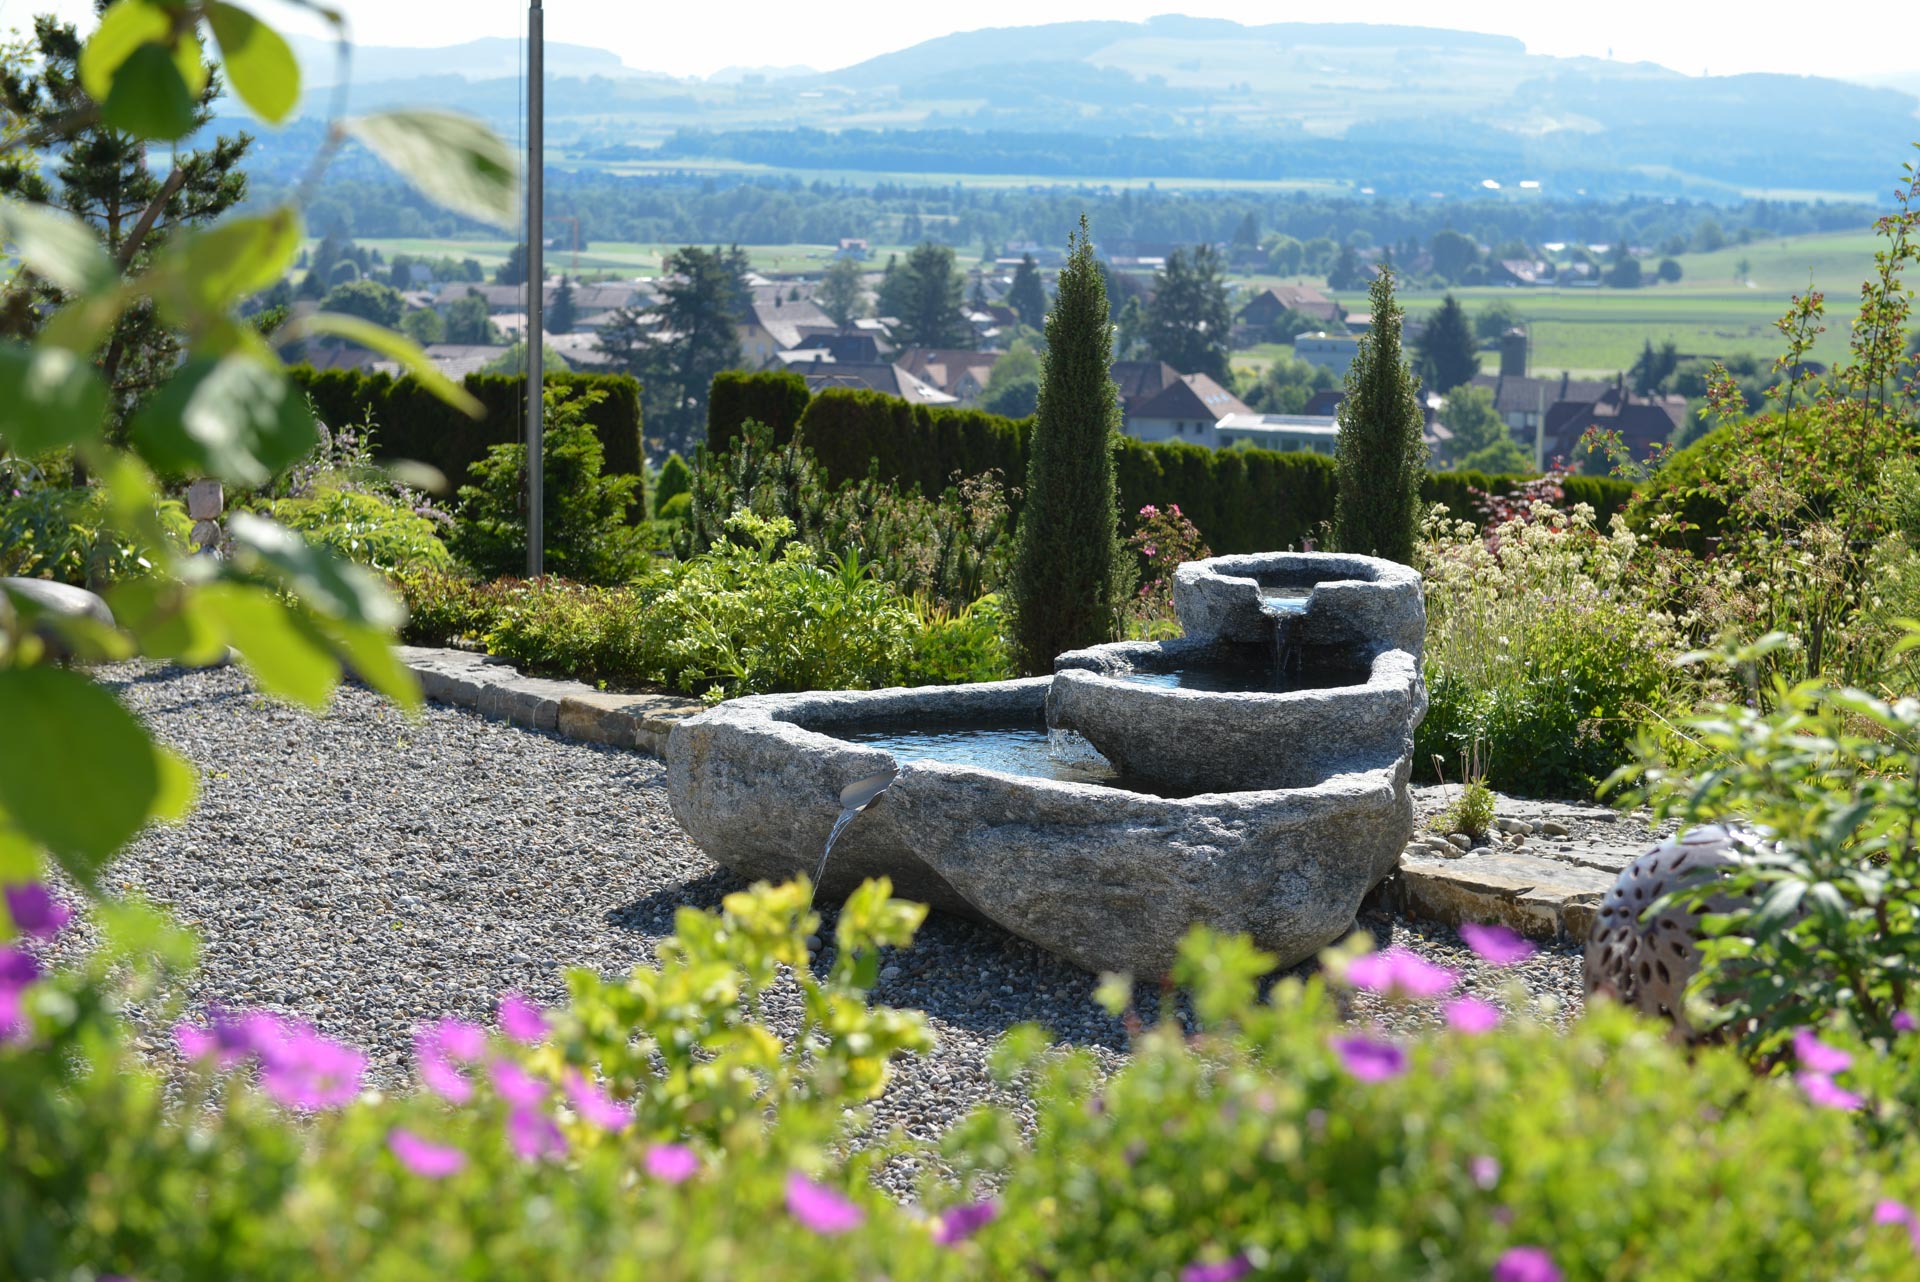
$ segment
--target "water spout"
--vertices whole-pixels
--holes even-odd
[[[895,770],[889,769],[852,782],[844,787],[840,794],[841,810],[830,831],[810,891],[809,908],[817,892],[833,847],[842,831],[855,817],[889,788],[896,778]]]

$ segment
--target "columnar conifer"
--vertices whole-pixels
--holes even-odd
[[[1403,311],[1394,298],[1391,269],[1383,269],[1370,286],[1370,331],[1362,337],[1346,379],[1346,395],[1338,410],[1337,462],[1338,478],[1334,538],[1336,550],[1379,556],[1404,563],[1411,561],[1421,519],[1420,485],[1426,461],[1419,379],[1406,367],[1401,344]]]
[[[1111,336],[1106,291],[1092,251],[1085,215],[1058,280],[1055,304],[1046,319],[1047,353],[1034,428],[1011,588],[1018,655],[1026,672],[1045,673],[1060,652],[1115,639],[1123,562],[1120,548],[1113,450],[1121,419],[1118,393],[1111,376]]]

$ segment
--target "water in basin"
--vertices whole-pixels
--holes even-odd
[[[886,751],[900,761],[930,760],[985,769],[1013,775],[1120,788],[1132,791],[1154,791],[1149,786],[1128,780],[1083,737],[1070,731],[1050,730],[1042,724],[938,723],[909,727],[894,724],[872,727],[847,726],[819,727],[821,733]]]
[[[1369,673],[1351,668],[1278,662],[1268,664],[1212,665],[1113,674],[1120,680],[1158,688],[1220,693],[1284,693],[1293,691],[1365,684]]]
[[[1288,586],[1262,585],[1260,589],[1260,601],[1266,611],[1273,614],[1297,614],[1305,612],[1313,592],[1313,586]]]

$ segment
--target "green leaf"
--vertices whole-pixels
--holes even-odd
[[[166,10],[148,0],[121,0],[109,8],[82,50],[77,65],[83,89],[97,102],[104,103],[111,92],[116,72],[143,45],[169,43],[173,29],[173,18]]]
[[[72,294],[92,294],[112,290],[119,282],[119,272],[92,228],[73,216],[46,206],[0,199],[0,241],[8,242],[24,265],[57,288]]]
[[[338,313],[316,312],[301,318],[294,327],[299,334],[331,334],[364,346],[404,365],[420,384],[445,403],[476,419],[483,417],[484,408],[476,398],[446,377],[419,346],[403,335],[356,316]]]
[[[78,673],[46,666],[0,671],[0,724],[8,728],[0,737],[0,808],[23,833],[47,847],[66,871],[84,883],[152,816],[156,803],[165,798],[171,808],[177,790],[163,781],[159,753],[139,721],[104,689]]]
[[[282,123],[297,104],[300,91],[300,70],[291,48],[279,33],[244,10],[217,0],[209,0],[205,14],[219,44],[228,79],[238,97],[261,118],[275,124]]]
[[[184,137],[196,128],[197,92],[191,87],[178,59],[162,44],[145,44],[136,49],[114,73],[111,91],[102,106],[102,119],[112,127],[144,140],[173,141]]]
[[[210,228],[173,239],[148,280],[151,288],[173,321],[186,326],[207,315],[223,316],[237,303],[279,281],[294,262],[300,247],[302,228],[297,210],[283,206],[259,216],[228,218]]]
[[[287,698],[316,710],[323,708],[339,677],[339,668],[324,637],[294,609],[268,591],[233,583],[223,583],[206,588],[198,597],[200,608],[220,625],[246,665],[267,693]]]
[[[373,626],[336,623],[325,627],[335,644],[336,650],[343,655],[353,670],[370,688],[405,708],[418,708],[422,701],[418,680],[401,661],[393,648],[391,634]]]
[[[265,485],[276,473],[304,457],[318,439],[308,404],[280,370],[244,354],[213,360],[198,358],[189,361],[134,418],[129,437],[142,456],[160,472],[215,476],[250,488]]]
[[[228,533],[236,561],[244,568],[268,571],[302,601],[330,618],[387,629],[396,629],[404,619],[404,611],[379,576],[300,538],[296,533],[272,521],[249,513],[235,513],[228,522]]]
[[[519,187],[514,158],[504,141],[479,121],[454,113],[431,110],[404,110],[369,115],[345,121],[345,129],[388,162],[422,192],[450,209],[501,226],[513,226],[519,215]]]
[[[97,437],[103,427],[108,390],[92,365],[80,356],[60,348],[30,348],[8,345],[0,347],[0,435],[14,454],[23,457],[51,449],[72,445]]]

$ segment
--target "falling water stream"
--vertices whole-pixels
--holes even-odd
[[[852,782],[841,790],[840,799],[842,808],[830,831],[812,884],[809,906],[816,895],[834,845],[844,828],[862,811],[890,787],[897,775],[890,769]]]

